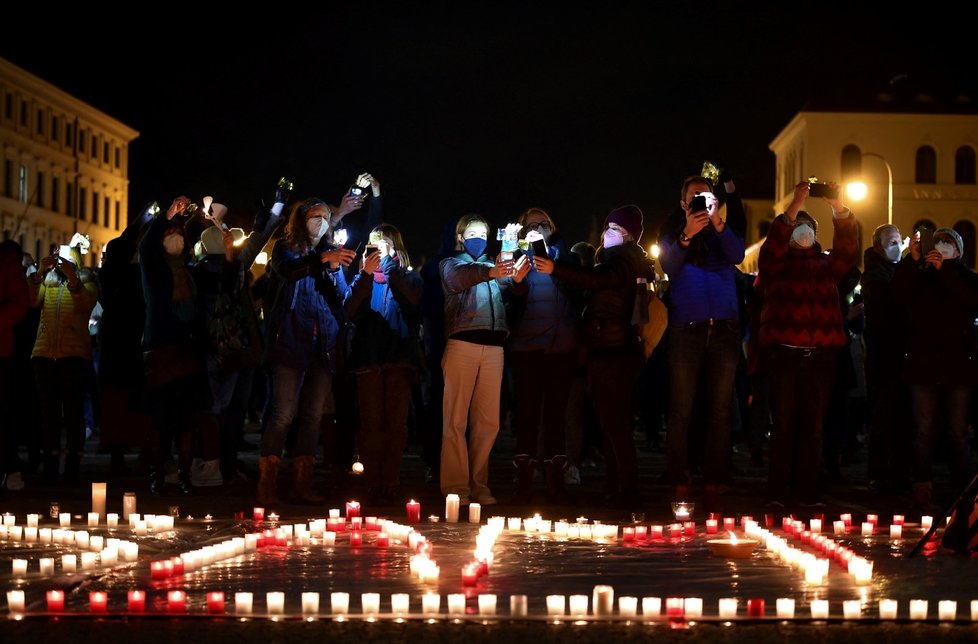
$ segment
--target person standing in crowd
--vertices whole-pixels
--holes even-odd
[[[3,421],[0,431],[0,453],[3,481],[1,487],[11,491],[23,490],[21,465],[18,455],[18,440],[10,411],[15,400],[11,396],[16,375],[12,368],[13,362],[11,358],[14,346],[14,329],[26,315],[29,307],[29,294],[22,263],[23,254],[19,245],[11,239],[0,242],[0,417]]]
[[[63,482],[70,485],[78,482],[79,468],[85,442],[84,401],[92,367],[92,344],[88,329],[89,317],[98,299],[98,287],[93,272],[83,267],[79,248],[62,245],[40,260],[40,269],[28,279],[32,305],[41,309],[40,324],[32,355],[32,360],[41,404],[42,424],[43,483],[52,484],[58,480],[62,447],[62,427],[66,433]]]
[[[488,485],[488,459],[500,426],[500,406],[504,359],[503,346],[509,333],[501,291],[523,280],[529,270],[529,262],[522,258],[517,264],[512,259],[490,262],[486,254],[488,223],[480,215],[470,214],[461,217],[456,225],[456,254],[441,261],[440,271],[445,297],[445,326],[447,339],[443,361],[444,380],[443,431],[440,471],[440,487],[443,494],[458,494],[463,504],[471,499],[485,506],[497,503]]]
[[[533,262],[537,271],[575,288],[588,291],[588,298],[582,323],[582,332],[588,352],[588,384],[595,413],[603,434],[606,466],[605,498],[607,502],[622,506],[633,506],[641,502],[636,452],[630,420],[634,387],[644,361],[642,346],[634,325],[634,312],[639,289],[654,280],[654,271],[639,243],[643,232],[643,213],[636,205],[626,205],[611,211],[605,219],[601,245],[595,256],[596,264],[592,270],[534,255]]]
[[[371,231],[370,243],[363,257],[362,269],[355,277],[344,306],[348,317],[356,326],[348,368],[356,375],[360,422],[358,437],[359,452],[364,468],[363,474],[369,498],[382,503],[396,501],[400,483],[400,466],[407,439],[407,426],[413,384],[420,368],[420,307],[422,284],[420,275],[411,269],[410,258],[399,230],[390,224],[382,224]]]
[[[864,270],[861,281],[865,320],[864,326],[865,364],[869,417],[868,473],[870,489],[881,492],[910,492],[912,431],[910,396],[902,377],[904,349],[905,320],[900,294],[893,289],[892,280],[902,256],[902,237],[897,225],[883,224],[873,232],[872,246],[864,251]]]
[[[846,343],[837,285],[855,264],[857,257],[857,222],[841,199],[837,184],[826,184],[832,196],[822,197],[832,208],[834,231],[832,250],[825,254],[816,240],[817,222],[803,209],[810,190],[809,182],[801,182],[795,187],[793,200],[784,213],[775,218],[759,254],[758,281],[763,283],[764,302],[760,320],[760,350],[766,352],[770,371],[770,390],[773,425],[769,459],[769,504],[783,508],[793,487],[800,504],[810,506],[823,505],[818,486],[823,425],[836,371],[836,354]]]
[[[911,241],[909,252],[898,265],[891,284],[894,293],[898,293],[907,319],[907,326],[902,345],[905,349],[904,378],[910,387],[916,433],[912,469],[913,502],[919,509],[928,509],[932,500],[933,475],[932,465],[938,430],[945,429],[951,478],[956,486],[963,487],[972,475],[973,466],[968,438],[967,415],[972,389],[978,381],[978,352],[976,348],[974,321],[978,314],[978,275],[960,261],[965,247],[960,235],[951,228],[940,228],[933,232],[933,249],[922,250],[919,231]]]
[[[735,377],[741,353],[740,308],[736,283],[736,265],[743,261],[745,252],[744,238],[720,216],[719,205],[711,181],[695,175],[683,181],[680,204],[684,214],[672,230],[666,230],[660,239],[660,263],[669,280],[669,316],[668,351],[670,398],[666,439],[669,475],[675,500],[689,500],[691,478],[688,468],[688,434],[699,387],[705,388],[702,394],[706,427],[703,498],[707,511],[714,511],[719,505],[719,488],[724,479],[730,435],[730,422]]]
[[[531,267],[520,288],[514,288],[508,307],[508,322],[511,330],[508,346],[514,390],[517,446],[514,460],[517,476],[516,502],[524,504],[532,501],[532,487],[541,421],[544,429],[543,446],[543,466],[548,498],[551,502],[567,502],[563,473],[568,465],[565,439],[567,402],[574,376],[577,342],[578,314],[573,295],[560,280],[537,271]],[[519,236],[528,241],[536,240],[525,252],[531,260],[539,249],[545,249],[547,258],[557,261],[568,261],[569,252],[549,214],[540,208],[531,208],[521,214],[517,221],[520,226]]]
[[[319,252],[315,250],[328,228],[329,210],[325,202],[317,198],[309,198],[293,205],[283,237],[274,246],[270,267],[279,280],[267,320],[266,350],[265,361],[271,373],[271,402],[268,423],[262,438],[257,495],[259,505],[277,505],[277,479],[287,431],[298,415],[297,439],[293,451],[293,500],[302,503],[322,503],[325,499],[313,489],[312,480],[319,429],[325,401],[330,390],[338,345],[339,325],[330,306],[341,302],[347,291],[343,269],[355,259],[355,250],[336,248]]]

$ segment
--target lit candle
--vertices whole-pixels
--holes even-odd
[[[431,592],[427,592],[422,595],[422,615],[437,615],[440,610],[440,594]]]
[[[776,599],[776,613],[778,618],[783,619],[793,619],[795,614],[795,600],[792,598],[782,598],[784,597]]]
[[[62,528],[70,527],[71,521],[71,513],[59,513],[59,523]]]
[[[92,513],[95,513],[97,517],[105,515],[106,511],[106,483],[102,482],[93,482],[91,487],[92,501]],[[96,518],[96,526],[98,522],[98,518]]]
[[[25,595],[23,590],[9,590],[7,593],[7,604],[9,613],[14,614],[21,614],[25,612]]]
[[[137,497],[135,492],[126,492],[123,496],[123,504],[122,517],[124,521],[129,521],[131,515],[137,512],[136,501],[137,503]]]
[[[833,522],[834,534],[837,535],[844,535],[846,530],[846,523],[842,520],[838,520]]]
[[[841,515],[840,513],[840,518],[848,528],[852,523],[852,517],[851,513],[842,513]]]
[[[859,619],[861,616],[861,604],[860,600],[845,600],[843,603],[843,615],[845,619]]]
[[[725,517],[723,520],[723,526],[725,531],[733,531],[735,528],[735,517]]]
[[[828,619],[829,613],[829,604],[828,600],[822,599],[812,599],[810,606],[811,615],[813,619]]]
[[[26,575],[27,569],[27,563],[28,563],[26,559],[12,559],[12,572],[15,577],[22,577]]]
[[[460,499],[458,494],[447,494],[445,500],[445,514],[446,522],[453,523],[457,523],[458,521]]]
[[[497,597],[495,594],[481,594],[478,596],[479,616],[492,616],[496,615]]]
[[[928,600],[916,599],[911,599],[909,605],[910,619],[919,620],[923,620],[927,618],[928,604]]]
[[[902,524],[890,524],[890,539],[902,539]]]
[[[420,503],[412,499],[406,503],[407,523],[420,523],[421,507]]]
[[[235,592],[235,613],[239,615],[251,615],[253,611],[253,594],[250,592]]]
[[[53,575],[55,567],[53,558],[46,557],[39,559],[40,573],[43,575]]]
[[[39,518],[39,514],[27,514],[27,527],[38,527]]]
[[[336,532],[330,531],[326,531],[323,535],[323,545],[331,547],[335,545]]]
[[[284,592],[278,591],[268,591],[266,594],[266,605],[268,614],[273,615],[280,615],[284,614]]]
[[[547,616],[552,617],[562,617],[565,613],[566,599],[566,595],[546,595]]]
[[[410,594],[405,593],[391,593],[391,612],[396,615],[405,615],[409,613]]]
[[[622,541],[626,543],[635,541],[635,527],[624,526],[622,530]]]
[[[354,530],[349,533],[350,539],[350,545],[354,547],[362,546],[362,532],[358,530]]]
[[[349,594],[345,592],[331,592],[331,612],[335,615],[346,615],[349,611]]]
[[[648,527],[643,525],[634,527],[635,533],[635,537],[636,541],[641,541],[643,542],[648,540]]]
[[[47,544],[52,543],[53,537],[53,530],[50,528],[40,528],[38,531],[39,541],[43,544]]]
[[[473,523],[478,524],[481,522],[481,504],[473,502],[469,506],[469,523]]]
[[[137,543],[131,542],[124,542],[123,547],[123,556],[126,561],[136,561],[138,558],[138,551],[139,547]]]
[[[522,519],[519,517],[509,517],[507,520],[507,529],[511,531],[520,531],[522,523]]]
[[[167,594],[167,612],[175,614],[184,613],[186,612],[186,592],[182,590],[170,590]]]
[[[89,593],[90,612],[95,613],[105,613],[107,610],[107,593],[103,591],[93,591]]]
[[[108,513],[106,516],[106,523],[108,528],[113,529],[118,528],[119,516],[117,513]]]
[[[891,523],[897,525],[903,525],[905,522],[905,515],[895,514],[894,513],[893,518]]]
[[[448,594],[447,605],[449,615],[465,615],[465,607],[466,599],[464,594],[458,593]]]
[[[821,533],[822,529],[822,520],[820,519],[814,518],[809,521],[810,527],[810,531],[813,533]]]
[[[82,570],[91,570],[95,568],[97,557],[96,553],[90,552],[83,552],[81,556],[81,566]]]
[[[362,613],[367,616],[374,617],[380,612],[380,597],[379,593],[366,592],[361,594],[361,599]]]
[[[73,554],[66,554],[62,556],[62,571],[66,573],[72,573],[76,571],[77,565],[77,556]]]
[[[666,616],[671,618],[682,617],[684,616],[684,602],[683,598],[674,597],[666,598]]]
[[[47,610],[52,613],[64,611],[64,592],[61,590],[54,589],[56,590],[50,590],[46,592]]]
[[[104,566],[115,566],[118,562],[118,549],[114,547],[110,548],[105,548],[99,552],[100,565]]]
[[[706,534],[718,534],[718,519],[706,519]]]
[[[264,520],[265,516],[265,508],[256,506],[253,509],[253,521],[259,522]]]
[[[727,619],[732,619],[736,617],[738,601],[736,598],[720,598],[718,604],[718,613],[720,618]]]
[[[881,599],[879,602],[879,619],[892,620],[897,618],[898,605],[898,601],[894,599]]]
[[[360,503],[356,501],[350,501],[346,502],[345,509],[345,515],[347,519],[351,519],[360,516]]]
[[[650,540],[663,540],[663,525],[649,525],[649,536]]]
[[[925,531],[929,530],[932,526],[933,522],[933,517],[928,515],[923,515],[921,518],[921,530]]]
[[[978,621],[978,600],[971,600],[971,617],[972,621]]]
[[[462,567],[462,578],[463,586],[475,586],[477,583],[480,569],[478,565],[471,564],[467,564]]]
[[[861,532],[862,536],[872,536],[874,532],[874,523],[867,521],[862,523]]]
[[[657,617],[661,614],[661,597],[642,597],[642,613],[646,618]]]
[[[747,605],[747,613],[750,618],[763,618],[765,613],[765,600],[762,598],[749,598]]]
[[[223,614],[225,610],[225,596],[223,592],[218,591],[207,592],[206,596],[207,612],[210,614]]]
[[[637,603],[638,601],[637,597],[629,596],[621,596],[618,601],[618,612],[621,617],[629,619],[634,619],[637,615]]]
[[[104,537],[96,535],[97,536],[91,536],[89,542],[89,549],[93,551],[101,551],[104,547]]]
[[[16,516],[6,511],[3,516],[3,526],[6,527],[16,525]]]
[[[136,520],[134,531],[136,536],[146,536],[148,531],[148,525],[147,521],[143,520]]]
[[[88,513],[87,518],[87,523],[88,527],[96,527],[99,525],[100,513],[92,511]]]
[[[941,600],[938,604],[938,618],[942,621],[952,621],[956,619],[957,615],[957,602],[953,600]]]
[[[389,535],[385,532],[379,532],[377,536],[376,545],[378,547],[385,548],[389,546]]]
[[[569,608],[571,616],[582,617],[587,616],[588,610],[588,601],[589,599],[587,595],[582,595],[577,594],[569,596]]]
[[[682,522],[688,520],[690,516],[690,511],[686,503],[676,503],[672,505],[676,521]]]
[[[170,562],[162,561],[155,561],[150,563],[151,571],[151,578],[158,580],[167,578],[172,571],[172,565]]]
[[[867,522],[874,524],[874,527],[878,522],[878,514],[867,514]]]

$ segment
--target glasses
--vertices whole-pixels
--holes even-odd
[[[530,223],[525,226],[527,230],[536,230],[541,228],[550,229],[551,227],[548,222],[538,222],[536,223]]]

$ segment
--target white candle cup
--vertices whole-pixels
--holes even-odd
[[[331,592],[331,612],[335,615],[345,615],[349,613],[349,593],[343,592]]]
[[[873,522],[862,522],[861,529],[861,536],[872,536],[874,533],[874,526]]]
[[[25,527],[23,530],[23,538],[26,543],[34,543],[37,541],[38,533],[38,527]]]
[[[317,592],[310,591],[301,593],[302,610],[302,614],[307,617],[315,616],[319,614],[320,594]]]
[[[428,616],[437,615],[440,610],[440,594],[436,593],[428,592],[422,595],[422,614]]]
[[[28,561],[25,559],[12,559],[12,572],[13,576],[18,577],[24,577],[27,572]]]
[[[130,516],[137,512],[137,498],[135,492],[126,492],[123,496],[123,502],[122,519],[125,521],[130,521]]]
[[[78,531],[74,533],[75,543],[79,549],[88,549],[90,544],[90,535],[88,531]]]
[[[119,515],[116,513],[108,513],[106,516],[106,524],[108,528],[113,529],[118,528],[119,519]]]
[[[792,598],[777,598],[776,603],[776,616],[781,619],[794,619],[795,613],[795,600]]]
[[[519,517],[509,517],[507,520],[507,529],[511,531],[520,531],[522,522],[522,519]]]
[[[813,619],[828,619],[829,613],[829,604],[828,600],[822,599],[812,599],[810,606],[811,615]]]
[[[478,596],[479,616],[496,616],[497,598],[495,594],[481,594]]]
[[[62,556],[62,572],[67,573],[71,573],[76,572],[77,568],[77,556],[73,554],[66,554]]]
[[[38,531],[39,542],[43,544],[48,544],[52,543],[53,539],[53,530],[50,528],[40,528]]]
[[[953,600],[941,600],[938,604],[938,619],[942,621],[954,621],[957,617],[957,602]]]
[[[881,599],[879,602],[879,618],[882,620],[893,620],[897,618],[898,605],[898,601],[894,599]]]
[[[71,514],[63,512],[59,514],[59,523],[62,528],[70,527],[71,523]]]
[[[546,598],[547,613],[548,617],[560,617],[564,616],[566,609],[566,595],[547,595]]]
[[[100,517],[106,515],[106,498],[107,484],[104,482],[93,482],[91,487],[92,501],[92,507],[91,512]],[[95,523],[98,524],[98,518]]]
[[[393,593],[391,596],[391,612],[396,615],[405,615],[409,614],[410,608],[410,595],[406,593]]]
[[[449,594],[447,601],[449,615],[465,615],[465,595],[456,593],[457,594]]]
[[[253,611],[253,593],[249,592],[236,592],[234,596],[235,598],[235,613],[238,615],[251,615]]]
[[[38,527],[39,519],[39,514],[27,514],[27,524],[26,522],[27,527]]]
[[[41,575],[47,575],[49,576],[54,574],[55,567],[54,562],[54,558],[46,557],[39,559],[39,567]]]
[[[98,535],[94,536],[91,536],[89,542],[89,549],[96,552],[101,551],[104,547],[104,537]]]
[[[3,526],[6,527],[16,525],[16,518],[14,514],[9,513],[4,513],[3,518]]]
[[[978,599],[974,600],[971,600],[970,609],[971,607],[971,621],[978,621]]]
[[[841,520],[833,521],[833,529],[835,535],[845,535],[846,526],[845,522]]]
[[[118,549],[114,547],[102,549],[99,554],[100,563],[103,567],[108,566],[115,566],[118,562]]]
[[[645,618],[653,618],[661,616],[661,597],[642,597],[642,613]]]
[[[25,611],[25,594],[23,590],[9,590],[7,593],[7,604],[9,613],[16,615],[23,614]]]
[[[125,542],[123,545],[123,556],[126,561],[135,561],[138,559],[138,555],[139,547],[137,543],[131,542]]]
[[[737,598],[720,598],[718,601],[718,616],[723,619],[731,619],[736,618],[737,614],[738,602]]]
[[[336,532],[332,531],[325,531],[323,534],[323,545],[326,547],[331,547],[335,546]]]
[[[614,609],[614,588],[609,585],[597,585],[593,587],[592,596],[592,609],[595,616],[604,617],[613,615]]]
[[[460,498],[458,494],[447,494],[445,500],[445,514],[446,522],[453,523],[458,523],[459,514]]]
[[[843,603],[843,615],[844,619],[859,619],[861,616],[861,600],[845,600]]]
[[[910,619],[917,620],[924,620],[927,618],[928,606],[928,600],[916,599],[910,599],[909,606]]]
[[[814,518],[809,521],[810,527],[810,531],[813,533],[821,533],[822,529],[822,519]]]
[[[100,514],[94,511],[88,513],[87,518],[87,523],[88,527],[98,527],[100,518]]]
[[[361,594],[361,605],[363,614],[374,618],[380,611],[380,597],[379,593],[366,592]]]
[[[684,601],[684,616],[691,619],[698,619],[702,617],[703,609],[703,602],[702,598],[694,597],[687,597]]]
[[[898,524],[890,524],[890,539],[902,539],[902,525]]]
[[[587,595],[571,595],[569,598],[569,611],[572,616],[579,617],[583,617],[587,615],[588,611],[588,603],[589,599]]]
[[[137,520],[134,528],[134,532],[136,536],[146,536],[148,532],[148,526],[147,521],[143,520]]]
[[[23,534],[23,527],[14,525],[7,527],[8,532],[7,539],[13,541],[21,541]]]
[[[623,596],[618,598],[618,610],[621,617],[629,619],[634,619],[637,615],[638,598],[631,596]]]
[[[921,518],[921,530],[925,531],[929,530],[932,526],[933,522],[933,516],[923,515]]]
[[[81,570],[91,570],[95,568],[97,560],[97,556],[96,553],[90,552],[83,552],[81,555]]]
[[[469,506],[469,523],[477,524],[481,523],[481,504],[472,502]]]
[[[528,613],[528,599],[526,595],[510,595],[510,613],[511,617],[527,617]]]
[[[266,601],[267,613],[270,615],[280,615],[284,614],[284,592],[278,591],[268,591],[266,594]]]

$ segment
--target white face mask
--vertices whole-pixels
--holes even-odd
[[[893,244],[885,249],[885,254],[887,259],[891,262],[896,262],[900,260],[902,255],[901,248],[899,244]]]
[[[182,254],[185,244],[185,239],[180,235],[173,234],[165,237],[163,241],[164,247],[167,253],[174,256]]]
[[[307,231],[310,237],[316,242],[324,235],[328,227],[325,219],[323,218],[313,217],[306,222]]]
[[[803,222],[803,224],[796,225],[791,234],[791,241],[795,243],[798,247],[805,248],[809,248],[813,246],[815,241],[815,230],[809,225]]]
[[[616,230],[608,228],[604,233],[603,242],[604,248],[611,248],[622,245],[624,242],[624,238],[622,234]]]
[[[954,258],[957,249],[955,245],[944,241],[939,241],[934,244],[935,251],[936,249],[945,260]]]

